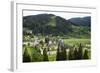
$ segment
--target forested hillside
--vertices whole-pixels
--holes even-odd
[[[74,18],[67,20],[59,16],[57,16],[53,14],[37,14],[39,15],[24,16],[23,19],[23,27],[25,28],[24,33],[24,35],[27,30],[32,30],[32,34],[33,33],[36,35],[40,34],[41,35],[46,35],[61,36],[65,36],[69,38],[69,37],[80,38],[90,38],[90,32],[91,28],[90,30],[91,22],[90,24],[91,17],[78,18]]]

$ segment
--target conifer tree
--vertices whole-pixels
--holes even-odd
[[[82,53],[83,49],[81,43],[80,44],[78,50],[78,58],[79,60],[82,59]]]
[[[67,59],[66,50],[64,47],[62,50],[62,60],[66,60]]]
[[[61,54],[59,46],[57,49],[56,61],[59,61],[61,58]]]
[[[46,48],[44,48],[43,53],[43,61],[49,61],[48,58],[47,52]]]
[[[62,60],[66,60],[67,59],[66,54],[66,50],[64,42],[62,39],[59,39],[58,44],[58,46],[56,58],[57,61]]]
[[[83,57],[83,59],[89,59],[88,52],[88,51],[89,50],[85,49]]]
[[[77,60],[78,58],[78,52],[77,48],[75,48],[74,53],[73,57],[74,55],[74,60]]]
[[[66,53],[66,49],[64,48],[60,48],[60,46],[57,50],[56,60],[58,61],[62,60],[66,60],[67,58]]]
[[[68,53],[69,60],[74,60],[74,57],[73,48],[70,48],[69,51],[69,55]]]
[[[31,58],[28,52],[27,48],[25,48],[23,56],[23,62],[31,62]]]

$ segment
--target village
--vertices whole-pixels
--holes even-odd
[[[27,49],[27,52],[29,48],[30,49],[31,46],[31,49],[37,50],[35,52],[31,51],[31,53],[28,52],[29,56],[30,58],[31,56],[31,60],[28,61],[33,61],[32,57],[31,55],[35,53],[35,54],[38,53],[42,56],[40,57],[43,57],[43,59],[39,60],[36,61],[42,61],[40,60],[45,61],[54,61],[58,60],[56,61],[63,60],[76,60],[80,59],[78,60],[85,59],[89,59],[89,54],[88,56],[89,50],[89,49],[82,47],[82,45],[80,42],[79,46],[74,45],[72,46],[71,46],[67,44],[65,44],[64,40],[58,36],[59,37],[54,38],[56,37],[51,36],[47,36],[43,37],[39,36],[34,36],[33,38],[29,36],[26,37],[27,40],[25,41],[24,39],[23,46],[23,52],[24,50],[23,55],[24,55],[26,50],[24,49]],[[85,46],[90,46],[86,44]]]

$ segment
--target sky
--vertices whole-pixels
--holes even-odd
[[[75,13],[63,12],[51,12],[39,11],[30,11],[27,10],[23,11],[23,16],[35,15],[42,14],[53,14],[57,16],[60,16],[66,19],[74,18],[78,17],[82,17],[91,16],[91,15],[87,13],[88,14],[84,13]]]

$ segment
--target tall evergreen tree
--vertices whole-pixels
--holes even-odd
[[[74,60],[74,55],[73,48],[70,48],[69,51],[69,55],[68,53],[69,60]]]
[[[83,57],[83,59],[89,59],[88,52],[88,51],[89,50],[85,49]]]
[[[77,48],[75,48],[74,53],[73,57],[74,55],[74,60],[77,60],[78,58],[78,52]]]
[[[62,60],[66,60],[67,58],[66,53],[66,49],[64,48],[60,48],[60,46],[57,50],[56,60],[58,61]]]
[[[60,50],[58,46],[57,51],[56,60],[59,61],[61,56],[60,55]]]
[[[83,50],[81,42],[78,49],[78,58],[79,60],[82,59],[82,54]]]
[[[66,60],[67,58],[66,54],[66,50],[64,42],[62,39],[59,39],[58,44],[58,46],[56,58],[57,61],[62,60]]]
[[[65,48],[63,48],[62,50],[63,52],[62,53],[63,57],[62,55],[64,61],[65,60],[67,59],[67,54],[65,53],[67,53]]]
[[[28,52],[27,48],[25,48],[23,56],[23,62],[31,62],[31,57]]]
[[[43,53],[43,61],[49,61],[48,58],[47,52],[46,48],[44,48]]]

